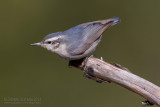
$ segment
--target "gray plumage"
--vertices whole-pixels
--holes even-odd
[[[81,24],[67,30],[63,32],[59,32],[50,34],[45,37],[44,38],[39,44],[40,45],[45,48],[54,52],[61,56],[62,58],[70,60],[75,60],[83,58],[88,56],[92,54],[99,42],[100,42],[102,33],[108,28],[120,22],[120,20],[118,17],[114,17],[109,19],[97,21]],[[35,44],[31,44],[33,45],[37,45],[37,43]]]

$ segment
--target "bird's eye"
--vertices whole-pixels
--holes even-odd
[[[49,44],[53,43],[50,41],[45,42],[48,44]]]

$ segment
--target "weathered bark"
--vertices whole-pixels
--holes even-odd
[[[87,77],[97,81],[98,82],[105,82],[103,81],[113,82],[130,90],[144,97],[147,101],[141,103],[144,105],[150,105],[155,104],[159,106],[160,106],[160,87],[138,76],[130,72],[128,69],[121,66],[117,64],[112,64],[96,58],[92,57],[91,57],[86,60],[75,61],[71,61],[70,64],[72,66],[74,66],[81,69],[85,71],[86,78]]]

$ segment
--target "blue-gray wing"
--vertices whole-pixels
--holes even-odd
[[[69,42],[67,48],[68,46],[68,53],[74,56],[75,55],[79,55],[83,54],[86,50],[90,48],[90,47],[96,40],[97,39],[101,36],[104,31],[111,26],[119,22],[120,21],[119,18],[115,17],[110,19],[104,20],[96,21],[82,24],[72,28],[64,32],[68,35],[68,37],[69,41],[67,42]]]

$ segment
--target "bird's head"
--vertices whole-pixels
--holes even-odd
[[[58,33],[53,33],[46,36],[44,38],[41,42],[30,44],[33,46],[41,46],[53,52],[57,52],[56,53],[61,50],[60,49],[60,48],[63,36],[62,36],[61,32],[56,32]]]

